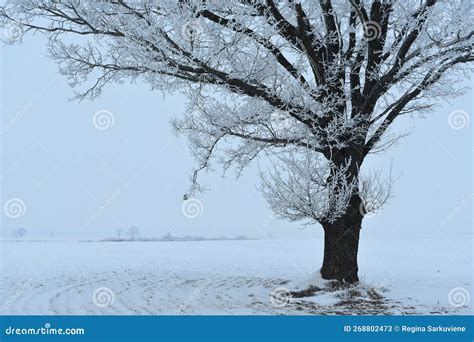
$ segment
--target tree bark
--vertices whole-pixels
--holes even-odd
[[[363,215],[360,208],[361,202],[360,198],[356,195],[351,200],[345,214],[336,221],[332,223],[327,223],[323,224],[325,235],[323,264],[320,272],[323,279],[343,281],[350,283],[354,283],[359,281],[358,274],[358,267],[357,258],[360,232]]]

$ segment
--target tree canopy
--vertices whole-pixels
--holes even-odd
[[[239,175],[250,162],[263,155],[272,159],[273,168],[262,172],[262,191],[277,215],[293,220],[332,221],[342,214],[354,193],[386,194],[379,189],[369,187],[379,182],[362,181],[359,171],[366,154],[386,148],[398,135],[388,133],[392,123],[401,115],[429,110],[438,98],[458,96],[463,90],[460,82],[473,59],[472,1],[405,0],[285,0],[183,0],[177,1],[157,0],[147,1],[23,0],[8,1],[0,9],[1,24],[11,30],[19,30],[24,34],[39,32],[47,36],[49,52],[76,91],[78,98],[96,98],[108,83],[126,80],[141,80],[164,92],[184,92],[189,100],[187,114],[172,121],[176,130],[187,135],[198,164],[193,174],[190,193],[201,189],[197,180],[199,172],[218,162],[226,169],[235,167]]]

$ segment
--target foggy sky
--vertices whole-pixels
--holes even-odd
[[[140,83],[108,86],[100,98],[94,101],[67,101],[74,95],[64,77],[58,74],[57,64],[47,58],[43,37],[28,37],[22,45],[2,47],[2,73],[1,126],[2,130],[1,167],[2,208],[10,198],[20,198],[26,206],[23,215],[15,219],[2,214],[2,236],[9,236],[16,227],[27,227],[29,237],[99,238],[113,236],[116,229],[126,229],[132,225],[140,226],[141,236],[160,236],[166,233],[217,236],[243,234],[256,237],[289,235],[302,237],[321,233],[320,227],[274,220],[264,200],[257,190],[258,178],[256,165],[248,169],[242,178],[236,180],[232,171],[224,179],[219,168],[200,179],[210,190],[196,197],[203,203],[202,216],[187,219],[182,212],[182,198],[189,185],[189,179],[194,163],[185,138],[175,136],[169,124],[170,117],[183,113],[186,99],[178,94],[165,96]],[[391,167],[396,181],[392,199],[376,216],[364,220],[362,234],[411,236],[464,234],[472,238],[472,126],[455,131],[448,123],[448,115],[457,109],[472,114],[472,91],[448,104],[443,103],[424,119],[417,116],[402,118],[397,124],[397,130],[413,133],[384,154],[371,156],[366,166],[373,165],[386,171]],[[95,129],[92,120],[94,113],[105,109],[113,114],[113,126],[105,130]]]

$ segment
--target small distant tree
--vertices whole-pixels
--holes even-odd
[[[117,239],[120,240],[121,238],[122,233],[122,229],[116,229],[115,233],[116,232]]]
[[[23,227],[21,227],[17,229],[14,232],[14,236],[19,239],[22,239],[27,232],[27,229]]]
[[[128,234],[132,240],[135,240],[138,236],[140,232],[139,229],[139,227],[135,226],[131,226],[128,230]]]
[[[168,241],[170,241],[174,239],[174,238],[170,232],[169,232],[165,234],[162,239]]]

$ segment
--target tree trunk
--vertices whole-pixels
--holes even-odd
[[[345,214],[336,221],[332,223],[323,224],[325,234],[324,253],[323,264],[321,270],[322,279],[333,279],[354,283],[359,281],[358,274],[358,268],[357,257],[360,231],[363,216],[360,209],[361,200],[358,196],[354,196],[351,200],[348,208]]]

